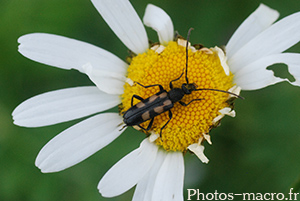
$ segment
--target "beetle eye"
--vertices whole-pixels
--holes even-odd
[[[192,84],[186,84],[185,86],[188,91],[194,91],[196,89],[196,85],[194,83]]]
[[[182,90],[183,90],[185,94],[191,94],[191,89],[190,84],[182,84]]]

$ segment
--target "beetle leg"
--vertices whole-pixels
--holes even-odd
[[[170,89],[173,89],[173,84],[171,83],[178,80],[183,76],[184,72],[182,72],[180,76],[177,78],[173,80],[169,83]]]
[[[141,125],[137,125],[138,127],[146,131],[150,130],[150,128],[151,128],[153,124],[154,118],[152,118],[150,122],[147,127],[147,128],[142,127]]]
[[[151,128],[153,124],[154,119],[153,117],[148,125],[146,130],[148,130],[146,131],[150,130],[150,128]]]
[[[131,108],[133,105],[133,99],[135,98],[141,101],[145,100],[141,97],[137,95],[133,95],[131,99]]]
[[[170,109],[169,111],[169,119],[161,129],[160,132],[160,136],[161,138],[162,131],[167,125],[169,123],[172,118],[172,113]]]
[[[163,86],[158,84],[151,85],[145,86],[139,83],[140,82],[134,82],[141,86],[145,88],[153,87],[158,86],[160,89],[160,91],[164,90]]]
[[[194,101],[198,101],[203,100],[205,99],[194,99],[192,100],[188,103],[187,104],[182,101],[179,101],[179,103],[183,106],[187,106]]]
[[[147,130],[145,128],[139,125],[136,125],[143,130]]]

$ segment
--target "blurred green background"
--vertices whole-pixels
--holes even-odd
[[[17,38],[27,33],[38,32],[52,33],[77,39],[94,44],[112,52],[123,59],[127,56],[127,50],[102,19],[89,0],[54,0],[50,1],[40,0],[0,0],[0,118],[0,201],[65,201],[69,200],[78,201],[86,200],[93,201],[109,200],[114,201],[131,200],[133,189],[122,195],[111,199],[101,197],[96,188],[99,180],[111,166],[129,152],[138,147],[144,136],[130,129],[108,146],[80,164],[58,173],[50,174],[43,174],[34,165],[35,158],[42,146],[57,134],[79,120],[41,128],[23,128],[12,125],[11,112],[16,106],[28,98],[41,93],[53,90],[75,86],[92,85],[87,77],[74,70],[69,71],[51,67],[37,63],[25,58],[17,52]],[[300,178],[300,126],[299,122],[300,106],[300,88],[291,86],[287,83],[281,83],[264,89],[250,92],[243,92],[244,101],[237,100],[236,105],[237,117],[225,117],[221,126],[211,132],[213,146],[205,144],[206,148],[205,152],[211,162],[207,165],[202,164],[196,157],[189,154],[185,155],[186,173],[184,191],[185,195],[188,188],[196,188],[205,193],[214,193],[216,189],[219,193],[268,192],[288,193],[291,186],[296,185]],[[140,17],[142,17],[147,3],[152,3],[162,8],[171,16],[176,30],[184,36],[190,27],[194,27],[191,38],[191,43],[201,43],[207,46],[224,45],[241,22],[263,2],[281,13],[281,18],[300,10],[300,0],[243,0],[212,0],[175,0],[169,1],[153,0],[149,1],[131,0]],[[288,77],[284,64],[272,67],[278,76]],[[154,31],[147,29],[149,38],[157,42],[157,37]],[[288,50],[300,53],[300,43]]]

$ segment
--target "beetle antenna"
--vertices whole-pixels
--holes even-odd
[[[204,88],[200,89],[195,89],[195,91],[207,90],[221,92],[229,94],[241,99],[244,100],[245,98],[234,93],[222,90],[218,89],[211,89],[207,88]]]
[[[188,71],[188,48],[189,40],[191,32],[193,29],[194,28],[190,28],[187,35],[186,50],[186,74],[185,72],[186,76],[185,79],[186,77],[186,83],[189,84],[187,73]]]
[[[123,127],[118,130],[121,131],[125,128],[127,127],[126,123],[124,126],[123,124]],[[121,126],[123,123],[122,121],[122,123],[117,126]]]

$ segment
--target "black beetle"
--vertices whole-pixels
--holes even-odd
[[[204,100],[202,99],[194,99],[187,103],[181,101],[185,95],[190,94],[194,91],[206,90],[215,91],[226,93],[230,94],[242,99],[244,99],[240,96],[230,92],[217,89],[206,89],[208,88],[197,89],[197,85],[194,83],[189,83],[187,75],[188,71],[188,44],[190,33],[193,28],[190,28],[188,32],[187,38],[186,49],[186,64],[185,75],[186,83],[182,84],[181,88],[174,88],[172,82],[179,80],[183,76],[184,72],[177,78],[173,80],[169,83],[170,91],[166,91],[161,85],[157,84],[145,86],[135,81],[135,83],[145,88],[154,87],[158,86],[160,90],[159,92],[145,99],[137,95],[133,95],[131,101],[131,107],[124,113],[123,118],[123,122],[126,124],[123,128],[127,126],[137,126],[146,131],[150,130],[153,124],[154,118],[159,115],[165,112],[169,111],[169,119],[160,130],[160,136],[163,129],[165,128],[172,118],[172,114],[171,110],[174,106],[174,103],[179,102],[183,106],[187,106],[194,101]],[[151,119],[150,123],[148,124],[147,128],[142,127],[140,124]],[[134,106],[133,103],[134,98],[141,101]]]

